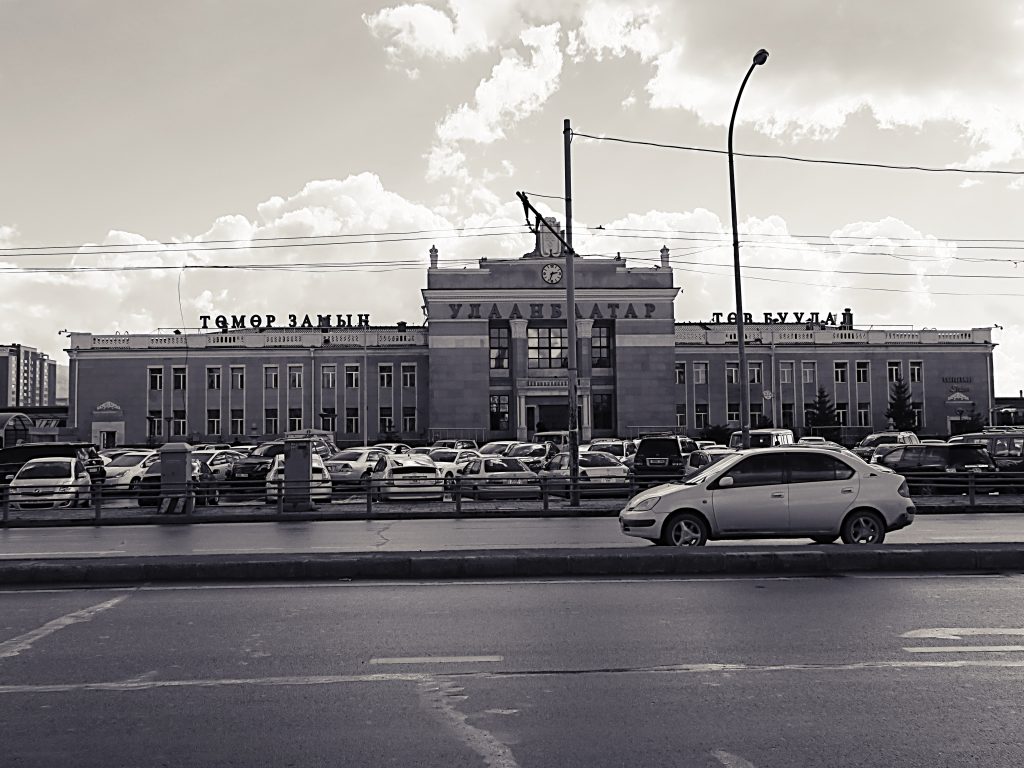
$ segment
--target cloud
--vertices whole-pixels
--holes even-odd
[[[977,179],[970,179],[970,178],[962,181],[958,186],[963,189],[968,189],[982,184],[983,182]]]
[[[588,54],[599,62],[606,56],[621,58],[628,53],[635,53],[645,62],[664,50],[658,24],[662,11],[655,5],[636,8],[630,3],[601,1],[590,4],[584,9],[578,29],[573,31],[570,56],[578,60]]]
[[[485,3],[474,0],[448,0],[449,13],[421,3],[409,4],[386,8],[376,13],[363,15],[363,21],[374,35],[387,41],[387,50],[395,59],[409,54],[416,57],[436,56],[443,59],[462,60],[475,53],[486,51],[494,46],[497,38],[517,15],[515,0],[489,0]]]

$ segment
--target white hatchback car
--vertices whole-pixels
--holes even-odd
[[[722,459],[685,481],[659,485],[632,498],[618,516],[623,534],[649,539],[660,544],[679,546],[701,546],[711,539],[809,538],[818,543],[830,543],[841,537],[845,543],[881,544],[887,533],[911,525],[916,511],[904,477],[881,470],[856,458],[824,448],[785,446],[744,451]]]
[[[65,508],[82,506],[87,507],[91,504],[91,481],[84,464],[78,459],[66,457],[32,458],[22,466],[11,481],[8,490],[9,503],[12,509],[44,509]]]

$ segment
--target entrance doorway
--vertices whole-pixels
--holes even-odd
[[[117,440],[117,431],[107,431],[105,430],[100,432],[100,449],[116,448]]]

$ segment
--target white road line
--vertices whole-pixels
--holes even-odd
[[[32,647],[33,643],[61,629],[74,624],[91,620],[95,615],[115,606],[127,598],[127,594],[87,608],[64,615],[45,624],[38,628],[6,641],[0,643],[0,659],[12,657]]]
[[[998,636],[1002,635],[1019,636],[1024,636],[1024,628],[1000,627],[1002,628],[964,627],[962,628],[927,628],[909,631],[899,636],[906,638],[922,638],[958,640],[965,636]]]
[[[30,552],[8,553],[0,554],[0,559],[17,559],[47,557],[63,557],[98,556],[126,554],[126,550],[104,550],[102,551],[80,551],[58,552],[53,551],[43,552]]]
[[[374,658],[369,661],[371,665],[428,664],[439,663],[447,664],[470,663],[495,663],[503,661],[503,656],[439,656]]]
[[[954,653],[995,652],[1019,652],[1024,651],[1024,646],[1020,645],[1011,645],[1007,646],[944,646],[922,647],[905,647],[904,650],[913,653]]]
[[[753,764],[742,758],[731,754],[723,750],[713,750],[711,754],[727,768],[756,768]]]
[[[400,682],[420,682],[431,679],[430,676],[416,673],[380,674],[274,677],[268,678],[238,678],[175,680],[145,680],[137,679],[108,682],[39,685],[0,685],[0,694],[33,693],[62,693],[80,691],[108,691],[117,692],[183,688],[208,688],[242,686],[257,686],[276,687],[329,685],[353,683]]]
[[[504,744],[491,733],[467,722],[467,715],[457,710],[454,703],[465,698],[462,694],[463,689],[450,682],[440,682],[432,679],[418,683],[420,698],[424,708],[440,717],[455,733],[464,744],[479,755],[488,768],[518,768],[518,764],[508,746]]]

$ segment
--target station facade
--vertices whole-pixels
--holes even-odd
[[[540,237],[535,251],[515,260],[480,260],[478,269],[444,269],[434,248],[422,297],[424,325],[374,326],[367,315],[246,316],[229,314],[202,319],[208,330],[175,334],[70,335],[69,436],[103,445],[190,442],[256,442],[307,429],[332,431],[339,446],[386,441],[424,442],[443,437],[528,440],[534,431],[566,428],[568,417],[566,260],[549,238]],[[824,386],[850,439],[889,426],[885,414],[892,384],[898,377],[908,384],[920,434],[949,435],[957,421],[988,420],[994,408],[991,329],[945,330],[857,329],[852,312],[779,312],[750,318],[745,330],[748,371],[740,377],[734,319],[723,313],[701,323],[676,323],[673,310],[678,293],[666,248],[658,265],[630,268],[622,259],[580,258],[574,260],[580,439],[675,430],[697,436],[706,426],[738,426],[741,381],[750,386],[751,424],[761,420],[807,432],[806,410]]]

